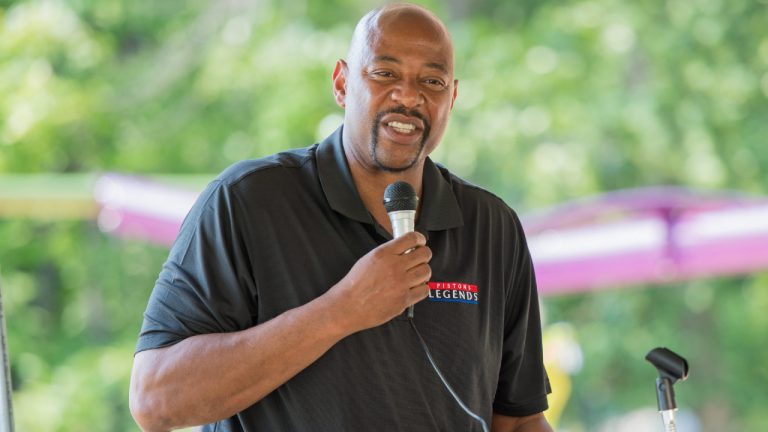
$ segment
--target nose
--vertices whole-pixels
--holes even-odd
[[[408,108],[419,106],[424,103],[424,97],[417,83],[405,80],[401,82],[392,90],[391,95],[392,100]]]

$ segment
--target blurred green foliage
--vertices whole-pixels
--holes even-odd
[[[764,0],[681,0],[624,2],[615,0],[523,1],[454,0],[424,3],[446,20],[454,36],[460,90],[451,125],[434,157],[459,174],[494,191],[521,212],[606,190],[663,184],[767,193],[768,83],[768,2]],[[227,2],[123,2],[114,0],[20,1],[0,1],[0,173],[121,171],[139,173],[215,173],[238,160],[311,144],[338,126],[343,115],[331,97],[330,76],[335,60],[344,56],[354,22],[375,3],[334,0]],[[14,398],[18,431],[134,431],[126,400],[132,350],[148,296],[167,250],[103,236],[92,221],[46,223],[27,220],[1,220],[0,259],[15,391]],[[605,418],[655,403],[652,387],[655,371],[641,359],[653,346],[667,345],[691,359],[691,380],[677,387],[679,404],[697,411],[705,431],[759,430],[767,424],[766,399],[768,346],[760,340],[768,322],[768,275],[762,275],[545,299],[548,320],[573,322],[585,355],[584,369],[574,376],[574,391],[560,430],[594,431]]]

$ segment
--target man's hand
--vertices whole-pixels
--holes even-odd
[[[355,332],[385,323],[402,312],[409,306],[427,297],[429,290],[427,283],[431,276],[431,269],[428,264],[432,256],[432,252],[426,245],[426,238],[418,232],[412,232],[379,246],[358,260],[346,276],[333,287],[328,293],[340,309],[344,311],[345,321]]]

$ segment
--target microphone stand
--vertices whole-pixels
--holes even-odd
[[[659,410],[667,432],[676,432],[676,428],[675,415],[677,408],[674,398],[674,392],[672,382],[667,378],[657,378],[656,383],[657,397]]]
[[[6,337],[5,323],[2,299],[2,285],[0,282],[0,357],[2,358],[0,366],[0,432],[13,432],[14,428],[13,425],[11,395],[12,390]]]
[[[659,376],[656,380],[656,390],[658,407],[664,423],[666,432],[676,432],[675,414],[677,410],[673,386],[675,382],[687,379],[689,368],[687,361],[682,357],[666,348],[659,347],[652,350],[646,355],[645,359],[655,366],[659,372]]]

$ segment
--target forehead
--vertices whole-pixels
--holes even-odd
[[[449,34],[440,21],[420,10],[404,9],[402,10],[386,11],[372,18],[365,28],[359,44],[361,60],[365,63],[369,63],[383,57],[400,61],[413,61],[433,65],[438,64],[443,65],[446,71],[453,72],[453,50]]]

